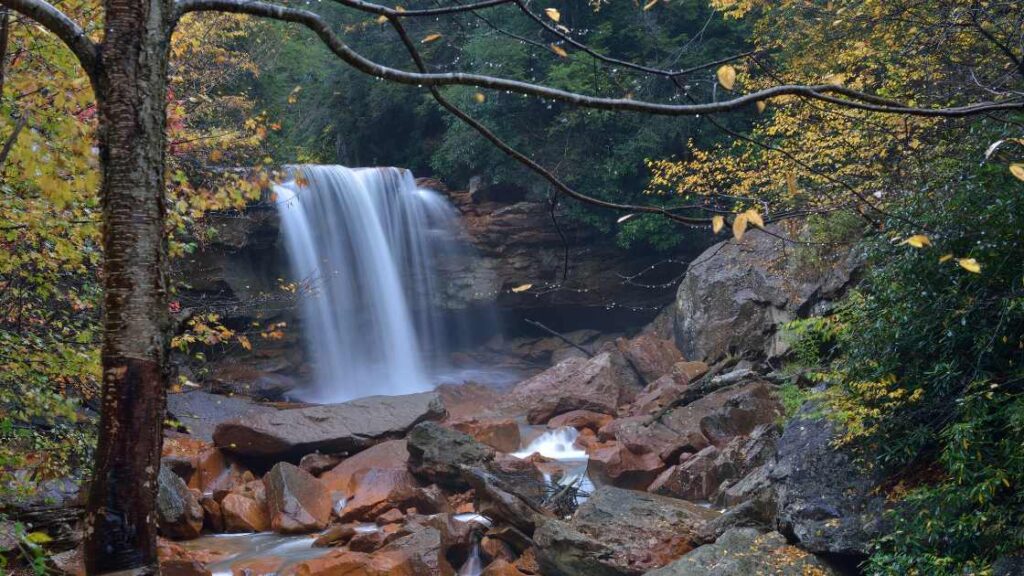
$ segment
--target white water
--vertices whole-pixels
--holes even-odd
[[[457,576],[480,576],[483,568],[482,561],[478,544],[475,542],[466,561],[460,568]]]
[[[313,386],[300,395],[304,400],[325,403],[340,402],[373,394],[396,395],[431,390],[430,359],[442,353],[445,336],[437,305],[436,255],[451,249],[458,235],[458,214],[451,204],[435,192],[417,188],[410,171],[393,168],[351,169],[339,166],[304,166],[292,168],[293,180],[274,187],[288,254],[295,278],[309,288],[302,305],[305,337],[314,367]]]
[[[525,458],[535,453],[545,457],[561,461],[572,460],[587,460],[588,456],[585,450],[579,449],[574,445],[578,435],[578,431],[571,427],[560,427],[546,432],[532,441],[526,448],[512,454],[520,458]]]

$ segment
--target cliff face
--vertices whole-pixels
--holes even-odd
[[[556,227],[546,203],[507,198],[489,199],[474,191],[450,191],[435,181],[420,180],[420,186],[435,189],[447,196],[461,213],[467,249],[446,255],[438,263],[438,298],[434,304],[455,314],[472,314],[495,305],[513,332],[520,330],[522,316],[540,320],[557,329],[598,328],[640,326],[674,299],[674,284],[651,288],[640,285],[663,284],[682,274],[683,264],[668,262],[653,268],[631,282],[625,278],[665,260],[663,256],[626,251],[616,246],[613,239],[575,225],[560,216]],[[242,214],[212,215],[207,219],[212,232],[208,242],[175,263],[175,278],[187,288],[180,294],[183,308],[215,311],[228,321],[249,322],[255,319],[292,319],[295,295],[280,287],[292,280],[275,210],[256,205]],[[527,284],[533,285],[528,290],[512,291]]]

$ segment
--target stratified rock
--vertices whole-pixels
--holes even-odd
[[[587,410],[608,414],[615,414],[618,407],[632,401],[641,387],[639,377],[618,350],[607,350],[590,359],[570,358],[551,368],[517,385],[502,404],[506,410],[514,412],[525,412],[530,423],[538,424],[545,423],[555,416],[575,410]]]
[[[499,451],[509,453],[516,451],[520,448],[520,432],[518,423],[510,418],[471,418],[454,421],[450,424],[452,428],[469,435],[478,441]]]
[[[220,448],[246,456],[269,459],[298,461],[302,456],[314,452],[357,452],[382,441],[402,436],[417,423],[427,420],[438,420],[444,416],[444,409],[437,394],[430,392],[401,396],[375,396],[334,405],[327,405],[265,413],[223,423],[217,426],[213,441]]]
[[[884,497],[874,491],[880,480],[880,473],[867,462],[855,462],[848,452],[833,446],[834,435],[833,424],[825,418],[812,418],[806,406],[801,417],[795,418],[787,424],[778,445],[777,459],[769,475],[777,496],[780,529],[795,538],[801,547],[813,552],[860,556],[866,555],[872,540],[883,533],[883,515]]]
[[[841,295],[850,283],[858,264],[857,258],[849,252],[836,253],[825,263],[814,267],[800,262],[798,251],[786,249],[784,241],[759,230],[751,230],[741,241],[729,240],[711,247],[691,263],[676,295],[675,341],[685,357],[713,362],[731,353],[760,353],[770,357],[785,352],[786,346],[778,334],[778,327],[792,319],[820,311]],[[771,226],[776,233],[789,234]]]
[[[645,387],[637,396],[631,407],[631,414],[649,414],[667,406],[684,394],[692,383],[706,374],[709,368],[704,362],[695,361],[691,362],[684,361],[675,363],[670,370],[662,376]]]
[[[614,436],[631,450],[638,453],[649,452],[657,453],[664,462],[671,462],[682,452],[696,453],[710,445],[723,446],[737,436],[747,435],[758,426],[775,422],[783,413],[782,406],[775,394],[775,386],[764,381],[755,381],[733,386],[710,394],[690,404],[669,410],[658,419],[652,422],[649,416],[638,416],[615,421]]]
[[[234,419],[245,420],[251,417],[276,413],[276,409],[260,405],[244,397],[213,394],[199,390],[194,390],[186,392],[167,394],[167,409],[169,417],[175,419],[186,427],[191,435],[206,441],[212,441],[216,427],[222,422]]]
[[[176,539],[191,539],[196,538],[200,535],[203,524],[203,509],[194,495],[183,480],[168,468],[161,467],[158,478],[157,511],[157,519],[160,533],[169,538]]]
[[[434,422],[424,422],[412,429],[408,436],[409,470],[417,476],[431,482],[455,489],[464,489],[468,486],[462,477],[462,466],[481,467],[495,458],[493,450],[464,433],[444,427]]]
[[[584,574],[599,576],[638,575],[667,564],[703,543],[701,535],[706,523],[718,514],[685,501],[610,487],[601,487],[578,510],[570,521],[545,520],[534,533],[537,558],[543,573],[548,576],[572,576]]]
[[[669,372],[674,364],[686,360],[672,341],[661,339],[650,333],[645,333],[630,339],[620,338],[615,342],[618,348],[641,377],[645,383],[651,383]]]
[[[752,576],[761,575],[784,576],[839,576],[839,572],[835,571],[824,562],[808,552],[787,544],[785,538],[777,532],[763,533],[751,528],[737,528],[728,531],[712,544],[702,546],[670,564],[648,573],[647,576]]]
[[[392,509],[404,509],[412,507],[427,514],[445,511],[447,502],[437,486],[422,487],[408,470],[391,470],[371,469],[358,472],[351,479],[349,498],[339,515],[340,520],[344,522],[356,520],[372,521],[382,514]]]
[[[590,454],[589,471],[593,478],[603,484],[635,490],[645,490],[665,468],[665,465],[657,455],[652,453],[637,454],[632,452],[618,442],[612,442],[609,446],[595,448]]]
[[[307,533],[321,530],[326,527],[330,518],[332,504],[331,499],[324,485],[312,475],[298,467],[284,461],[274,466],[264,479],[268,509],[272,530],[281,533]]]

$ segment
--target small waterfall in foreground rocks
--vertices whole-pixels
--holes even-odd
[[[340,166],[301,165],[290,168],[290,180],[273,188],[292,273],[303,289],[302,311],[304,333],[314,370],[312,386],[299,396],[311,402],[333,403],[371,395],[399,395],[432,389],[430,373],[443,363],[447,337],[439,299],[436,260],[446,253],[459,249],[459,213],[445,198],[433,191],[417,188],[410,171],[394,168],[352,169]]]

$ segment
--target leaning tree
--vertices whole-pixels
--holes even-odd
[[[713,207],[698,205],[669,207],[608,202],[578,192],[444,97],[444,87],[465,86],[505,91],[586,108],[674,117],[718,114],[739,110],[776,97],[799,98],[831,106],[896,115],[951,118],[1024,110],[1024,98],[1018,93],[998,94],[989,100],[948,107],[920,107],[836,84],[801,85],[779,84],[747,94],[700,102],[686,94],[679,79],[691,70],[666,70],[612,58],[593,50],[566,29],[533,11],[527,0],[489,0],[424,9],[394,9],[362,0],[334,0],[339,4],[390,25],[410,56],[410,70],[374,62],[347,45],[323,16],[310,10],[255,0],[103,0],[103,40],[93,42],[77,23],[45,0],[0,0],[0,5],[27,16],[58,37],[74,53],[91,82],[98,108],[98,139],[101,168],[103,273],[102,410],[94,474],[89,490],[85,529],[85,561],[88,574],[128,573],[157,574],[155,501],[168,377],[169,316],[165,220],[166,111],[170,38],[183,14],[219,10],[298,24],[311,30],[334,55],[362,73],[385,81],[424,87],[441,106],[494,145],[547,181],[562,195],[600,207],[632,213],[649,213],[688,225],[719,226],[723,218]],[[465,73],[432,71],[404,26],[407,20],[473,13],[501,5],[515,7],[561,44],[599,61],[676,82],[687,103],[648,101],[581,94],[513,79]],[[1021,63],[1009,45],[1001,44],[1015,65]],[[728,60],[707,63],[705,69],[727,64]],[[867,198],[860,198],[871,209],[880,209]]]

